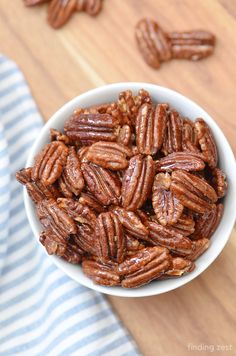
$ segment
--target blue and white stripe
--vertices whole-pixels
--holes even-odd
[[[29,227],[24,209],[22,188],[14,178],[15,171],[24,166],[28,152],[42,124],[41,118],[22,74],[13,62],[0,55],[0,355],[91,355],[95,356],[106,355],[139,355],[136,345],[115,315],[105,297],[78,284],[69,278],[61,271],[54,266],[37,244]]]

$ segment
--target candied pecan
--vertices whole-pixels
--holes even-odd
[[[51,1],[52,0],[24,0],[24,4],[27,6],[32,6],[44,3]]]
[[[182,137],[182,149],[186,151],[196,152],[200,152],[198,146],[198,142],[194,124],[195,123],[186,118],[183,118]]]
[[[204,213],[212,209],[214,204],[217,200],[217,196],[215,190],[209,185],[205,179],[197,177],[197,176],[185,171],[177,170],[172,173],[172,179],[170,189],[176,196],[184,206],[196,212],[200,213]]]
[[[197,136],[201,150],[202,151],[205,158],[205,160],[211,168],[215,168],[217,164],[218,160],[218,155],[216,145],[212,134],[210,129],[204,120],[200,118],[195,121],[195,128]]]
[[[60,141],[66,144],[67,145],[71,143],[71,142],[68,136],[67,136],[59,131],[55,129],[51,128],[50,131],[50,140],[53,141]]]
[[[143,239],[144,240],[148,240],[148,230],[143,224],[140,219],[135,213],[131,211],[127,211],[127,210],[117,206],[112,208],[112,210],[118,217],[121,223],[127,232],[131,235],[137,238]]]
[[[131,140],[131,129],[129,125],[125,125],[123,126],[122,126],[119,132],[118,139],[117,137],[117,142],[122,144],[126,146],[128,146],[130,144]]]
[[[78,223],[81,224],[86,224],[95,227],[96,221],[96,216],[92,209],[91,209],[87,206],[81,204],[80,202],[73,199],[63,198],[58,198],[57,201],[59,208],[64,209],[70,217]]]
[[[193,152],[189,152],[185,151],[186,152],[175,152],[164,157],[157,161],[155,167],[156,167],[156,171],[159,172],[172,171],[178,169],[189,171],[200,171],[204,169],[205,168],[205,164],[202,158],[200,153]]]
[[[127,157],[131,157],[132,153],[131,149],[119,143],[115,143],[100,141],[95,143],[90,146],[86,155],[86,158],[90,161],[104,168],[115,170],[125,169],[128,165]]]
[[[128,210],[136,210],[141,207],[147,198],[151,190],[152,185],[154,176],[154,163],[151,156],[144,157],[141,155],[136,155],[130,159],[129,166],[124,175],[122,185],[122,206]]]
[[[213,234],[218,226],[223,214],[223,210],[224,208],[223,204],[216,204],[218,205],[212,207],[212,209],[203,214],[196,215],[195,220],[195,230],[191,236],[189,237],[192,239],[198,239],[207,238],[209,239]]]
[[[162,61],[166,61],[171,59],[171,50],[170,43],[167,36],[158,24],[158,23],[148,18],[144,18],[139,21],[136,26],[135,31],[136,40],[140,51],[143,57],[147,64],[154,68],[159,68]]]
[[[193,249],[193,244],[191,240],[187,237],[177,232],[171,227],[165,226],[165,227],[158,223],[158,222],[154,220],[150,220],[146,222],[146,226],[148,227],[149,231],[149,242],[155,245],[166,247],[170,250],[179,254],[183,255],[187,255],[191,253]]]
[[[194,248],[192,253],[186,257],[190,260],[193,261],[194,261],[208,249],[210,244],[210,240],[206,238],[202,238],[195,241],[193,241]]]
[[[166,271],[164,275],[163,276],[164,278],[179,277],[186,274],[187,273],[189,273],[193,271],[195,267],[195,264],[191,261],[187,259],[180,257],[175,257],[172,259],[172,263],[170,269]]]
[[[212,180],[212,184],[217,194],[218,198],[221,198],[225,196],[227,189],[226,175],[225,174],[222,170],[218,168],[214,168],[212,171],[213,178]]]
[[[52,185],[46,187],[39,181],[35,182],[30,182],[26,184],[26,188],[28,193],[30,197],[33,201],[35,203],[37,203],[45,199],[50,199],[50,198],[54,199],[60,196],[60,193],[58,189]]]
[[[24,168],[20,170],[17,172],[16,172],[15,176],[18,182],[24,185],[27,183],[31,182],[32,180],[31,181],[31,176],[32,168],[30,167],[28,168]]]
[[[184,207],[171,191],[169,191],[170,183],[171,181],[169,173],[160,173],[155,176],[152,192],[152,205],[156,215],[157,219],[163,226],[167,225],[172,225],[177,222],[181,215]]]
[[[88,162],[87,157],[86,157],[89,147],[87,146],[82,146],[77,152],[78,157],[81,163],[84,162]]]
[[[101,257],[101,260],[107,262],[110,260],[120,263],[125,259],[126,242],[125,237],[123,232],[123,228],[118,218],[114,213],[110,212],[106,212],[100,214],[97,219],[96,228],[95,233],[96,231],[96,236],[98,243],[98,256]]]
[[[44,200],[40,202],[36,205],[36,209],[38,217],[43,226],[47,229],[51,229],[54,233],[62,239],[66,241],[68,240],[70,234],[75,234],[77,231],[76,225],[73,219],[62,209],[58,205],[52,198],[48,200]]]
[[[105,207],[103,207],[97,199],[92,194],[87,192],[88,193],[81,193],[79,200],[79,203],[93,209],[95,212],[100,213],[105,211]]]
[[[159,278],[162,274],[166,272],[170,266],[171,262],[171,258],[167,249],[159,246],[153,247],[147,247],[141,250],[134,255],[128,258],[118,266],[118,272],[121,276],[125,276],[122,282],[122,286],[126,288],[134,288],[146,284],[155,279]]]
[[[66,163],[63,170],[62,174],[58,181],[60,189],[65,197],[69,197],[69,198],[73,196],[73,194],[78,195],[80,194],[84,186],[84,181],[83,176],[81,171],[80,162],[78,157],[75,151],[74,147],[70,147],[69,150]]]
[[[96,283],[101,285],[108,286],[112,286],[119,285],[120,283],[120,278],[116,271],[116,265],[115,265],[111,263],[107,263],[105,264],[97,261],[89,260],[84,259],[82,263],[83,272]]]
[[[154,108],[151,104],[145,103],[140,108],[136,120],[136,141],[137,147],[140,153],[145,154],[149,154],[151,155],[156,153],[161,147],[163,142],[167,124],[167,117],[168,104],[159,104]]]
[[[119,200],[121,189],[121,185],[120,181],[117,176],[113,173],[99,166],[89,163],[81,163],[81,167],[85,181],[89,190],[98,200],[102,205],[119,204]]]
[[[45,146],[41,152],[37,155],[34,164],[32,168],[31,176],[33,181],[39,180],[46,186],[53,184],[60,176],[62,172],[63,168],[66,163],[66,159],[68,154],[68,150],[67,146],[63,143],[58,141],[53,141]]]
[[[182,151],[182,136],[183,120],[180,116],[178,112],[175,110],[171,110],[169,114],[169,118],[167,122],[167,127],[164,139],[163,144],[162,150],[165,155],[167,155],[170,153]]]
[[[108,114],[92,113],[86,114],[76,111],[66,122],[64,126],[65,132],[70,139],[74,140],[78,140],[84,144],[84,145],[88,145],[97,141],[116,141],[119,131],[119,120],[116,118]]]
[[[77,1],[78,0],[52,0],[49,5],[48,10],[48,22],[52,27],[56,29],[59,28],[65,24],[70,18],[72,14],[76,11]]]
[[[97,256],[98,252],[98,243],[95,234],[95,230],[94,226],[87,224],[82,224],[77,227],[78,232],[74,235],[73,236],[76,243],[83,252],[88,253],[94,256]]]
[[[95,16],[100,12],[102,8],[102,4],[103,0],[77,0],[76,10],[79,11],[84,11],[87,13],[91,16]]]
[[[126,233],[125,235],[126,239],[126,253],[127,255],[131,255],[144,248],[145,246],[137,239],[130,235],[131,234]]]
[[[195,229],[195,222],[192,216],[188,215],[187,215],[183,213],[176,223],[172,225],[172,230],[173,228],[176,232],[180,233],[185,236],[188,236],[194,233]]]
[[[128,118],[128,119],[127,123],[132,125],[135,126],[135,122],[138,111],[142,104],[147,103],[151,103],[151,99],[150,95],[146,90],[142,89],[138,91],[138,95],[133,95],[132,91],[128,90],[124,91],[119,94],[118,105],[118,107],[124,116]]]

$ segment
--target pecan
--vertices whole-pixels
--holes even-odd
[[[170,266],[171,262],[169,251],[165,248],[158,246],[154,247],[148,247],[143,249],[134,255],[128,258],[118,266],[118,272],[121,276],[125,276],[122,282],[122,286],[126,288],[134,288],[146,284],[155,279],[159,278],[162,274],[166,272]]]
[[[153,244],[153,245],[157,245],[165,247],[172,251],[182,255],[187,255],[191,253],[193,249],[193,245],[192,241],[188,238],[177,232],[173,229],[172,228],[167,226],[165,227],[159,224],[156,220],[150,220],[146,222],[146,226],[148,227],[149,231],[149,242]]]
[[[120,181],[117,176],[113,173],[99,166],[89,163],[81,163],[81,167],[85,181],[89,190],[98,200],[102,205],[118,204],[120,195],[121,185]]]
[[[31,179],[31,175],[32,169],[31,167],[27,168],[24,168],[20,170],[17,172],[16,172],[15,176],[18,182],[24,185],[32,181]]]
[[[200,153],[193,152],[189,152],[185,151],[186,152],[175,152],[167,156],[162,158],[158,161],[157,161],[155,166],[157,172],[161,172],[170,171],[178,169],[189,171],[200,171],[204,169],[205,168],[205,164],[202,158]]]
[[[48,200],[44,200],[37,204],[36,209],[38,217],[43,226],[47,229],[51,229],[54,233],[62,239],[66,241],[68,240],[70,234],[75,234],[77,231],[76,225],[73,219],[62,209],[58,205],[52,198]]]
[[[101,285],[108,286],[112,286],[119,285],[120,283],[120,278],[116,271],[116,267],[115,265],[111,263],[106,263],[106,264],[96,261],[90,260],[86,259],[88,260],[83,260],[82,264],[83,272],[96,283]]]
[[[66,163],[63,170],[62,174],[58,181],[60,189],[65,197],[69,197],[69,198],[73,196],[73,194],[78,195],[80,194],[84,186],[84,181],[83,176],[81,171],[80,162],[78,157],[75,151],[74,147],[70,147],[69,150]]]
[[[182,149],[186,151],[199,152],[200,152],[198,148],[198,142],[194,124],[192,121],[186,118],[183,119],[182,136]]]
[[[218,204],[215,206],[213,206],[213,208],[205,213],[206,214],[202,214],[196,215],[195,220],[195,230],[191,236],[190,237],[190,238],[195,239],[210,238],[213,234],[218,226],[223,214],[223,204]]]
[[[78,157],[81,163],[84,162],[88,162],[87,157],[86,157],[89,147],[87,146],[82,146],[77,152]]]
[[[166,129],[167,121],[167,116],[168,104],[158,104],[154,109],[151,104],[145,103],[140,108],[136,120],[136,141],[137,147],[140,153],[145,154],[149,154],[151,155],[156,153],[161,147],[163,142]]]
[[[172,225],[177,222],[181,215],[184,207],[171,191],[169,191],[170,183],[170,176],[168,173],[164,174],[165,173],[160,173],[155,176],[152,192],[152,205],[156,215],[157,219],[163,226],[167,225]]]
[[[124,260],[125,256],[126,246],[125,242],[126,242],[122,226],[118,218],[114,213],[110,212],[106,212],[100,214],[97,219],[96,228],[96,236],[98,243],[98,251],[99,249],[98,255],[101,257],[102,261],[108,262],[110,260],[120,263]]]
[[[182,151],[182,136],[183,120],[180,116],[178,112],[175,110],[171,110],[169,114],[169,120],[168,118],[166,133],[164,138],[162,150],[165,155],[167,155],[170,153]]]
[[[42,151],[37,155],[34,164],[32,168],[31,176],[33,181],[39,180],[46,186],[53,184],[60,176],[62,172],[63,168],[66,163],[66,159],[68,154],[68,149],[63,142],[55,141],[46,145]]]
[[[52,27],[56,29],[59,28],[65,24],[70,18],[72,14],[76,11],[77,1],[78,0],[52,0],[49,5],[48,10],[48,22]]]
[[[127,117],[127,123],[132,125],[135,126],[135,123],[136,117],[140,107],[145,103],[151,103],[151,99],[150,95],[146,90],[143,89],[139,90],[138,95],[133,95],[133,93],[129,90],[124,91],[119,94],[118,105],[118,107],[124,116]]]
[[[114,143],[102,141],[94,143],[90,146],[88,151],[85,157],[90,161],[104,168],[115,170],[125,169],[128,165],[127,157],[131,157],[132,153],[131,149],[119,143]]]
[[[128,210],[136,210],[141,207],[147,198],[151,190],[152,185],[154,176],[154,163],[151,156],[144,157],[141,155],[136,155],[130,159],[129,166],[125,173],[122,184],[122,206]]]
[[[189,260],[194,261],[208,249],[210,244],[210,240],[206,238],[202,238],[195,241],[193,241],[194,248],[192,253],[191,254],[187,256]]]
[[[189,273],[193,271],[195,267],[195,264],[191,261],[187,259],[180,257],[175,257],[172,259],[172,263],[170,269],[166,271],[164,276],[162,276],[168,278],[175,277],[179,277],[186,274],[187,273]]]
[[[102,8],[102,4],[103,0],[77,0],[76,10],[79,11],[84,11],[87,13],[91,16],[95,16],[100,12]]]
[[[205,158],[205,160],[211,168],[215,168],[217,164],[218,160],[218,155],[216,145],[212,134],[209,127],[203,119],[197,119],[195,123],[195,128],[197,136],[201,150],[202,151]]]
[[[76,243],[83,252],[90,254],[94,256],[97,256],[98,252],[98,243],[95,235],[95,231],[94,227],[88,224],[82,224],[77,227],[78,231],[76,235],[73,236]]]
[[[169,60],[171,57],[171,49],[169,41],[167,36],[158,24],[154,21],[150,19],[144,18],[137,23],[135,30],[135,34],[137,43],[140,51],[143,57],[147,64],[154,68],[159,68],[161,62]]]
[[[121,223],[127,232],[131,235],[137,238],[139,238],[143,240],[148,240],[148,229],[144,226],[139,217],[135,213],[131,211],[127,211],[127,210],[117,206],[113,207],[112,211],[117,215]]]
[[[62,198],[58,198],[57,201],[59,208],[64,209],[70,217],[78,223],[81,224],[86,224],[95,227],[96,221],[96,216],[92,209],[91,209],[87,206],[83,205],[79,202],[72,199]]]
[[[195,229],[195,222],[192,216],[184,214],[183,213],[176,223],[172,225],[172,229],[173,229],[177,232],[185,236],[188,236],[194,233]]]
[[[177,170],[172,173],[172,179],[170,189],[176,196],[184,206],[196,212],[200,213],[204,213],[212,209],[213,207],[212,203],[215,203],[217,200],[217,196],[215,190],[209,185],[205,179],[196,176],[190,173],[181,170]]]
[[[137,239],[130,235],[131,234],[126,233],[125,235],[126,239],[126,251],[127,255],[131,255],[144,248],[145,246]]]
[[[212,171],[213,178],[212,180],[212,184],[217,194],[218,198],[221,198],[225,196],[227,189],[226,175],[225,174],[222,170],[218,168],[214,168]]]
[[[128,146],[131,142],[131,129],[129,125],[126,125],[122,126],[119,132],[118,139],[117,137],[117,142],[122,144],[126,146]]]
[[[97,199],[92,194],[87,192],[88,193],[81,193],[79,200],[79,204],[80,203],[83,205],[87,206],[92,209],[97,213],[100,213],[105,211],[105,207],[103,207]]]
[[[78,140],[84,144],[84,145],[88,145],[97,141],[116,141],[118,136],[119,128],[119,120],[116,118],[108,114],[102,114],[98,113],[90,114],[92,113],[86,114],[76,111],[66,122],[64,126],[65,132],[70,139],[74,140]]]
[[[60,141],[66,144],[67,145],[71,143],[71,142],[68,136],[67,136],[59,131],[55,129],[51,128],[50,131],[50,140],[53,141]]]
[[[54,199],[60,196],[60,193],[57,188],[52,185],[46,187],[39,181],[35,182],[30,182],[26,184],[26,188],[28,193],[30,197],[33,201],[35,203],[37,203],[45,199]]]

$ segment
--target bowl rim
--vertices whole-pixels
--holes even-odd
[[[69,101],[56,111],[44,125],[38,135],[29,153],[26,163],[26,167],[31,166],[34,158],[37,153],[36,149],[42,140],[49,132],[49,128],[53,127],[53,122],[64,115],[62,120],[66,121],[65,113],[71,108],[79,106],[78,101],[82,101],[90,96],[100,95],[104,92],[114,89],[118,92],[129,89],[136,91],[144,87],[148,91],[158,90],[164,94],[175,97],[179,102],[183,101],[197,110],[202,111],[204,119],[207,118],[207,122],[210,126],[213,132],[217,132],[223,142],[224,151],[226,151],[230,161],[232,172],[231,176],[236,176],[236,165],[234,155],[229,143],[221,129],[214,120],[202,107],[192,100],[176,91],[165,87],[154,84],[142,82],[122,82],[118,83],[108,84],[85,92],[77,96]],[[230,237],[234,224],[236,216],[236,209],[234,209],[227,226],[224,229],[224,238],[219,247],[204,264],[200,265],[191,273],[176,279],[168,279],[168,287],[158,292],[158,284],[156,288],[154,283],[150,289],[150,284],[145,286],[133,289],[127,289],[120,287],[108,287],[95,284],[89,278],[85,276],[85,280],[76,279],[73,272],[67,269],[69,263],[56,256],[48,256],[56,266],[64,272],[71,278],[77,282],[93,290],[109,295],[124,297],[144,297],[162,294],[181,287],[193,280],[209,267],[222,251]],[[35,223],[35,212],[31,201],[24,186],[24,203],[28,219],[35,238],[39,244],[38,237],[39,233]],[[233,196],[231,199],[236,206],[236,184],[231,181],[231,185]],[[47,254],[46,250],[43,248],[44,252]],[[156,283],[160,283],[158,280]]]

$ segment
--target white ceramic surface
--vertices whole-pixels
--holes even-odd
[[[54,128],[62,130],[64,122],[78,106],[85,107],[102,103],[116,100],[119,92],[128,89],[130,89],[136,92],[141,88],[148,90],[153,98],[156,102],[167,102],[184,116],[194,119],[200,117],[204,118],[209,125],[214,135],[218,149],[220,167],[226,172],[228,184],[228,190],[227,195],[224,200],[225,207],[223,217],[216,231],[211,239],[211,247],[196,261],[196,269],[191,273],[179,278],[162,281],[154,281],[148,285],[135,289],[124,289],[120,287],[105,287],[96,285],[84,275],[80,266],[73,265],[55,256],[50,256],[51,260],[70,277],[81,284],[97,291],[111,295],[127,297],[138,297],[156,295],[172,290],[181,286],[192,280],[202,273],[216,258],[220,253],[228,240],[234,224],[236,213],[236,168],[234,156],[228,142],[221,130],[212,118],[199,106],[191,100],[172,90],[152,84],[127,82],[108,85],[89,91],[73,99],[56,112],[44,126],[38,136],[30,152],[26,165],[28,167],[32,165],[34,157],[49,140],[49,129]],[[24,195],[25,207],[30,224],[36,239],[38,240],[39,233],[42,229],[35,214],[34,207],[25,190]],[[44,248],[40,243],[39,248]]]

